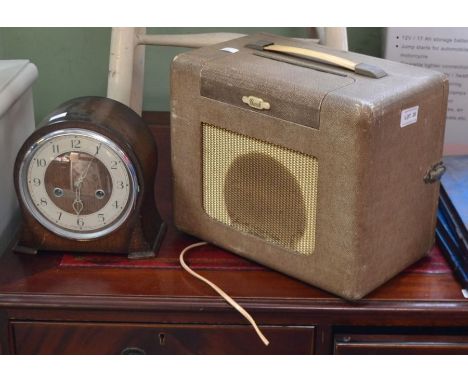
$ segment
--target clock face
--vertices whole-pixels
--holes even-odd
[[[61,236],[72,239],[87,240],[104,236],[118,228],[126,221],[135,205],[138,187],[135,169],[125,152],[116,144],[108,138],[96,132],[83,129],[68,129],[54,131],[44,136],[31,146],[25,155],[20,168],[20,195],[32,215],[44,226],[51,231]]]

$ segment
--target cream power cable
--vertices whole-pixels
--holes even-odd
[[[190,268],[185,262],[184,257],[185,253],[194,248],[208,244],[205,242],[199,242],[194,244],[193,244],[186,247],[181,251],[179,259],[182,267],[189,273],[196,278],[206,283],[213,289],[233,307],[248,320],[255,330],[257,334],[265,345],[265,346],[269,346],[269,342],[258,327],[255,321],[249,313],[233,299],[226,293],[220,288],[212,282],[197,273]]]

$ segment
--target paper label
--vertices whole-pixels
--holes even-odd
[[[412,124],[416,123],[418,118],[418,114],[419,106],[415,106],[407,109],[402,110],[401,114],[400,127],[405,127]]]
[[[225,51],[231,53],[237,53],[239,50],[235,48],[229,47],[224,47],[226,48],[222,48],[219,50]]]

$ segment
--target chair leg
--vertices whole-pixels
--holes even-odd
[[[146,45],[135,45],[134,51],[133,62],[133,70],[131,90],[130,103],[130,107],[141,116],[143,104],[144,84],[145,54]],[[138,28],[135,28],[135,44],[137,44],[138,36],[145,35],[146,31],[146,27],[142,27]]]
[[[132,87],[134,67],[134,61],[136,41],[136,32],[137,28],[112,28],[111,42],[109,62],[108,85],[107,92],[107,96],[118,101],[130,106],[131,102]]]
[[[335,49],[343,50],[348,51],[347,31],[345,27],[324,27],[323,39],[322,44]]]

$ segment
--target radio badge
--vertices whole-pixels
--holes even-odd
[[[242,101],[250,106],[250,107],[261,110],[270,110],[270,103],[263,100],[263,99],[253,96],[242,96]]]

